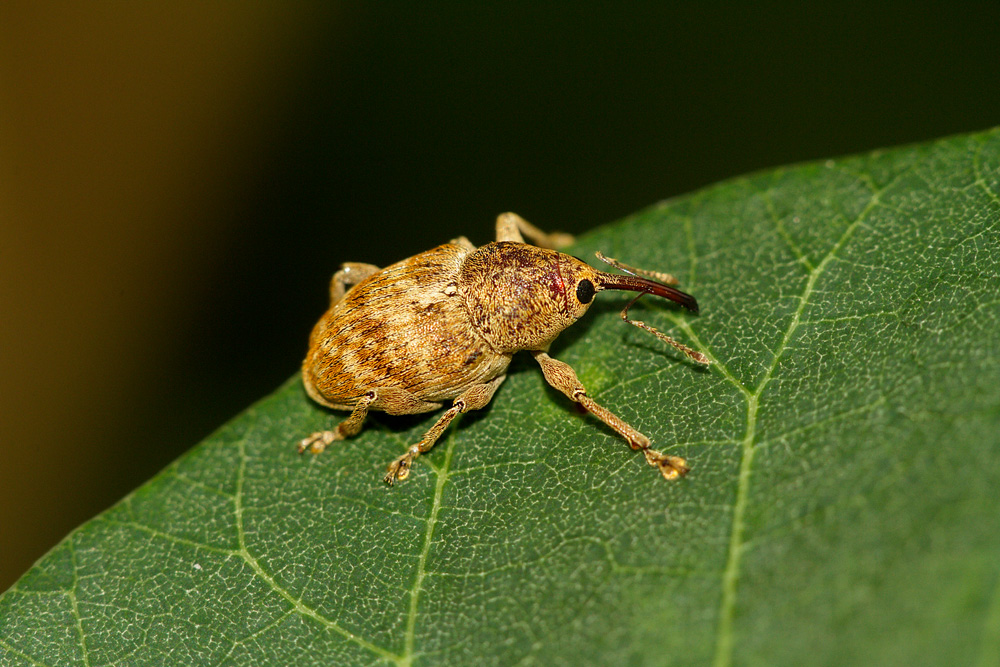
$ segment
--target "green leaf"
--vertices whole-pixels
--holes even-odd
[[[406,419],[374,415],[361,435],[314,457],[295,454],[297,439],[344,418],[312,405],[295,379],[238,417],[119,504],[75,531],[0,598],[0,649],[3,665],[276,665],[881,664],[995,665],[1000,655],[1000,130],[913,147],[760,173],[661,204],[581,238],[573,254],[589,257],[597,249],[634,265],[674,272],[703,307],[697,318],[646,298],[631,314],[710,355],[717,363],[705,371],[617,317],[626,295],[603,294],[586,319],[566,332],[551,352],[574,367],[592,396],[649,435],[660,449],[686,457],[694,469],[685,480],[668,484],[617,436],[547,387],[533,361],[523,354],[488,409],[464,417],[415,468],[409,480],[389,490],[381,481],[386,464],[419,437],[437,415]]]

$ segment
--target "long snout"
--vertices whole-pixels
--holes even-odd
[[[698,313],[699,308],[696,299],[692,296],[671,286],[653,280],[631,275],[618,275],[598,271],[597,286],[600,291],[609,289],[635,291],[649,294],[667,299],[677,303],[694,313]]]

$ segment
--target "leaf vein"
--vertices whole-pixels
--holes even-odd
[[[86,634],[83,627],[83,622],[78,603],[77,591],[79,584],[79,567],[74,540],[72,537],[67,541],[67,545],[71,558],[73,577],[72,584],[67,593],[71,605],[72,613],[76,622],[76,628],[79,639],[82,659],[85,666],[89,667],[90,663],[89,654],[86,638]]]
[[[227,556],[241,555],[240,550],[227,549],[211,545],[175,535],[141,523],[137,521],[122,521],[114,519],[101,517],[101,520],[108,524],[132,528],[147,533],[152,536],[195,548],[200,549]]]
[[[236,492],[234,498],[234,511],[239,548],[237,553],[250,567],[258,577],[280,596],[286,600],[297,613],[314,620],[359,646],[383,658],[395,661],[399,660],[398,656],[385,649],[370,642],[346,629],[334,621],[326,617],[294,596],[277,582],[272,575],[267,572],[256,558],[247,550],[243,514],[243,502],[247,460],[246,439],[238,441],[240,461],[237,473]]]
[[[423,590],[423,581],[429,574],[426,568],[427,561],[431,546],[441,507],[444,488],[449,478],[455,442],[456,424],[452,424],[448,437],[448,443],[445,455],[445,459],[440,469],[434,469],[437,477],[430,511],[427,520],[423,543],[418,560],[416,573],[410,591],[410,600],[404,642],[404,655],[396,661],[402,667],[408,667],[413,663],[415,644],[415,632],[419,606],[420,595]]]
[[[37,667],[51,667],[48,663],[44,663],[37,660],[22,651],[16,649],[5,641],[0,638],[0,646],[6,651],[29,662]]]
[[[989,187],[982,171],[981,154],[985,141],[981,141],[977,147],[973,160],[973,170],[976,176],[975,184],[979,186],[995,203],[1000,204],[1000,195]]]

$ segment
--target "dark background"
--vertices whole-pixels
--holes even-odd
[[[545,228],[581,232],[661,200],[751,170],[934,138],[1000,124],[1000,3],[892,5],[852,9],[841,3],[545,3],[391,3],[312,5],[293,3],[93,3],[80,6],[18,1],[0,7],[0,592],[72,528],[110,505],[235,414],[297,371],[311,325],[326,306],[328,277],[345,259],[384,265],[464,233],[478,244],[492,239],[494,215],[512,209]]]

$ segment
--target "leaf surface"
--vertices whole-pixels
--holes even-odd
[[[666,483],[615,435],[546,386],[532,359],[522,354],[488,409],[462,417],[404,483],[388,490],[380,481],[386,464],[420,436],[438,415],[409,419],[373,415],[361,435],[312,458],[295,454],[295,441],[344,418],[312,405],[295,379],[232,421],[113,508],[73,532],[0,598],[0,665],[250,665],[909,664],[993,665],[1000,656],[1000,130],[911,147],[754,174],[658,205],[582,237],[572,254],[590,258],[596,249],[636,266],[671,271],[703,306],[698,318],[645,298],[630,313],[711,356],[717,363],[705,371],[617,317],[626,295],[603,294],[588,316],[557,340],[551,354],[573,366],[593,397],[650,436],[658,448],[686,457],[694,469],[682,482]]]

